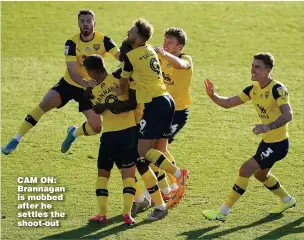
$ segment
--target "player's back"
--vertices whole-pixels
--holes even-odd
[[[91,100],[94,105],[100,103],[102,104],[107,103],[115,103],[119,101],[124,101],[128,100],[128,92],[122,95],[116,96],[114,91],[115,87],[114,83],[119,85],[119,79],[115,78],[111,73],[104,80],[104,81],[95,87],[94,87],[92,91],[94,98],[95,99]],[[132,127],[136,126],[134,110],[129,111],[121,113],[109,110],[107,110],[102,113],[103,121],[103,132],[107,132],[118,131]]]
[[[127,78],[131,76],[125,74],[125,72],[132,72],[131,78],[132,77],[136,83],[136,97],[138,103],[147,103],[152,101],[152,98],[160,96],[167,94],[166,87],[163,81],[163,78],[161,73],[161,69],[159,61],[157,54],[151,45],[147,44],[145,45],[134,49],[127,53],[128,60],[131,64],[131,68],[132,69],[128,68],[128,64],[126,61],[122,75],[122,76]]]

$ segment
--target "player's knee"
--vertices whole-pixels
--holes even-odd
[[[131,166],[133,167],[126,168],[122,168],[121,175],[122,173],[122,179],[130,178],[134,178],[135,177],[135,173],[136,165]]]
[[[258,181],[262,182],[266,181],[269,177],[269,175],[263,172],[259,171],[254,173],[254,176]]]
[[[105,169],[98,169],[98,177],[101,177],[110,178],[110,171],[109,171]]]
[[[239,176],[244,177],[250,177],[251,175],[251,171],[246,165],[242,165],[239,170]]]
[[[145,157],[145,156],[148,151],[146,148],[138,147],[138,152],[140,156]]]
[[[163,140],[165,139],[163,139],[156,141],[154,144],[153,148],[154,148],[162,152],[165,152],[167,149],[167,139]]]
[[[102,129],[102,127],[100,123],[93,123],[89,122],[89,124],[93,132],[97,134],[101,133]]]
[[[148,164],[144,162],[137,162],[137,169],[139,173],[141,176],[145,174],[149,169],[149,164]]]
[[[62,104],[62,100],[60,94],[57,92],[53,90],[50,90],[44,97],[40,103],[39,106],[44,112],[47,112],[55,108],[60,106]]]

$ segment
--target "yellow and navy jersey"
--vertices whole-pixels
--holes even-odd
[[[246,88],[238,95],[243,102],[247,102],[251,99],[263,124],[268,124],[274,121],[281,115],[280,106],[284,104],[289,104],[289,100],[288,91],[286,87],[282,83],[272,80],[268,85],[263,88],[260,88],[260,85],[256,82],[252,85]],[[287,125],[287,124],[279,128],[271,130],[268,132],[262,135],[263,141],[267,143],[278,142],[288,138]]]
[[[94,54],[98,54],[102,56],[107,52],[114,56],[119,50],[113,40],[103,34],[98,32],[94,32],[94,37],[91,41],[87,42],[82,41],[80,37],[80,33],[72,37],[66,41],[65,46],[65,62],[77,62],[77,72],[79,76],[88,81],[90,78],[85,69],[83,65],[83,61],[85,57]],[[67,68],[65,72],[64,79],[70,84],[81,88],[85,88],[78,84],[71,79],[71,78]]]
[[[128,100],[128,92],[122,95],[116,96],[116,93],[114,92],[115,86],[114,84],[119,84],[119,79],[115,78],[111,73],[104,79],[105,80],[92,89],[92,93],[95,98],[90,101],[95,105],[101,102],[101,104],[108,103],[112,103],[120,101],[124,101]],[[102,113],[103,121],[103,132],[107,132],[118,131],[132,127],[136,126],[134,110],[126,112],[120,113],[114,112],[110,110],[107,110]]]
[[[132,77],[134,79],[136,86],[136,98],[138,103],[148,103],[152,101],[152,98],[168,94],[165,84],[164,84],[159,61],[157,54],[151,45],[147,44],[146,45],[139,47],[128,52],[124,62],[123,70],[121,76],[124,78],[128,78]]]
[[[173,98],[176,106],[176,110],[183,110],[187,108],[192,104],[190,93],[190,88],[193,72],[193,66],[192,59],[190,55],[183,53],[179,53],[178,57],[188,62],[191,66],[187,69],[176,69],[172,67],[164,57],[159,54],[159,58],[161,65],[162,73],[164,81],[166,88],[168,92]]]

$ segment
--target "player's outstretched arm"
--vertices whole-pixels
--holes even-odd
[[[188,69],[190,68],[190,64],[189,62],[174,55],[166,51],[161,47],[160,46],[156,46],[156,48],[155,48],[158,53],[159,54],[163,56],[173,68],[178,69]]]
[[[81,78],[77,72],[77,63],[76,61],[74,62],[67,62],[67,67],[69,74],[70,75],[72,80],[77,83],[87,88],[88,87],[95,87],[97,84],[95,80],[85,81],[82,77]]]
[[[213,102],[222,107],[227,109],[228,108],[234,107],[240,105],[244,103],[240,98],[239,96],[227,97],[223,97],[216,94],[214,90],[214,86],[212,82],[208,79],[207,80],[206,78],[205,83],[206,92]]]

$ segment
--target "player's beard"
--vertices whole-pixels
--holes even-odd
[[[90,35],[93,31],[93,27],[91,28],[89,28],[85,30],[81,29],[81,34],[85,36],[86,37]]]

